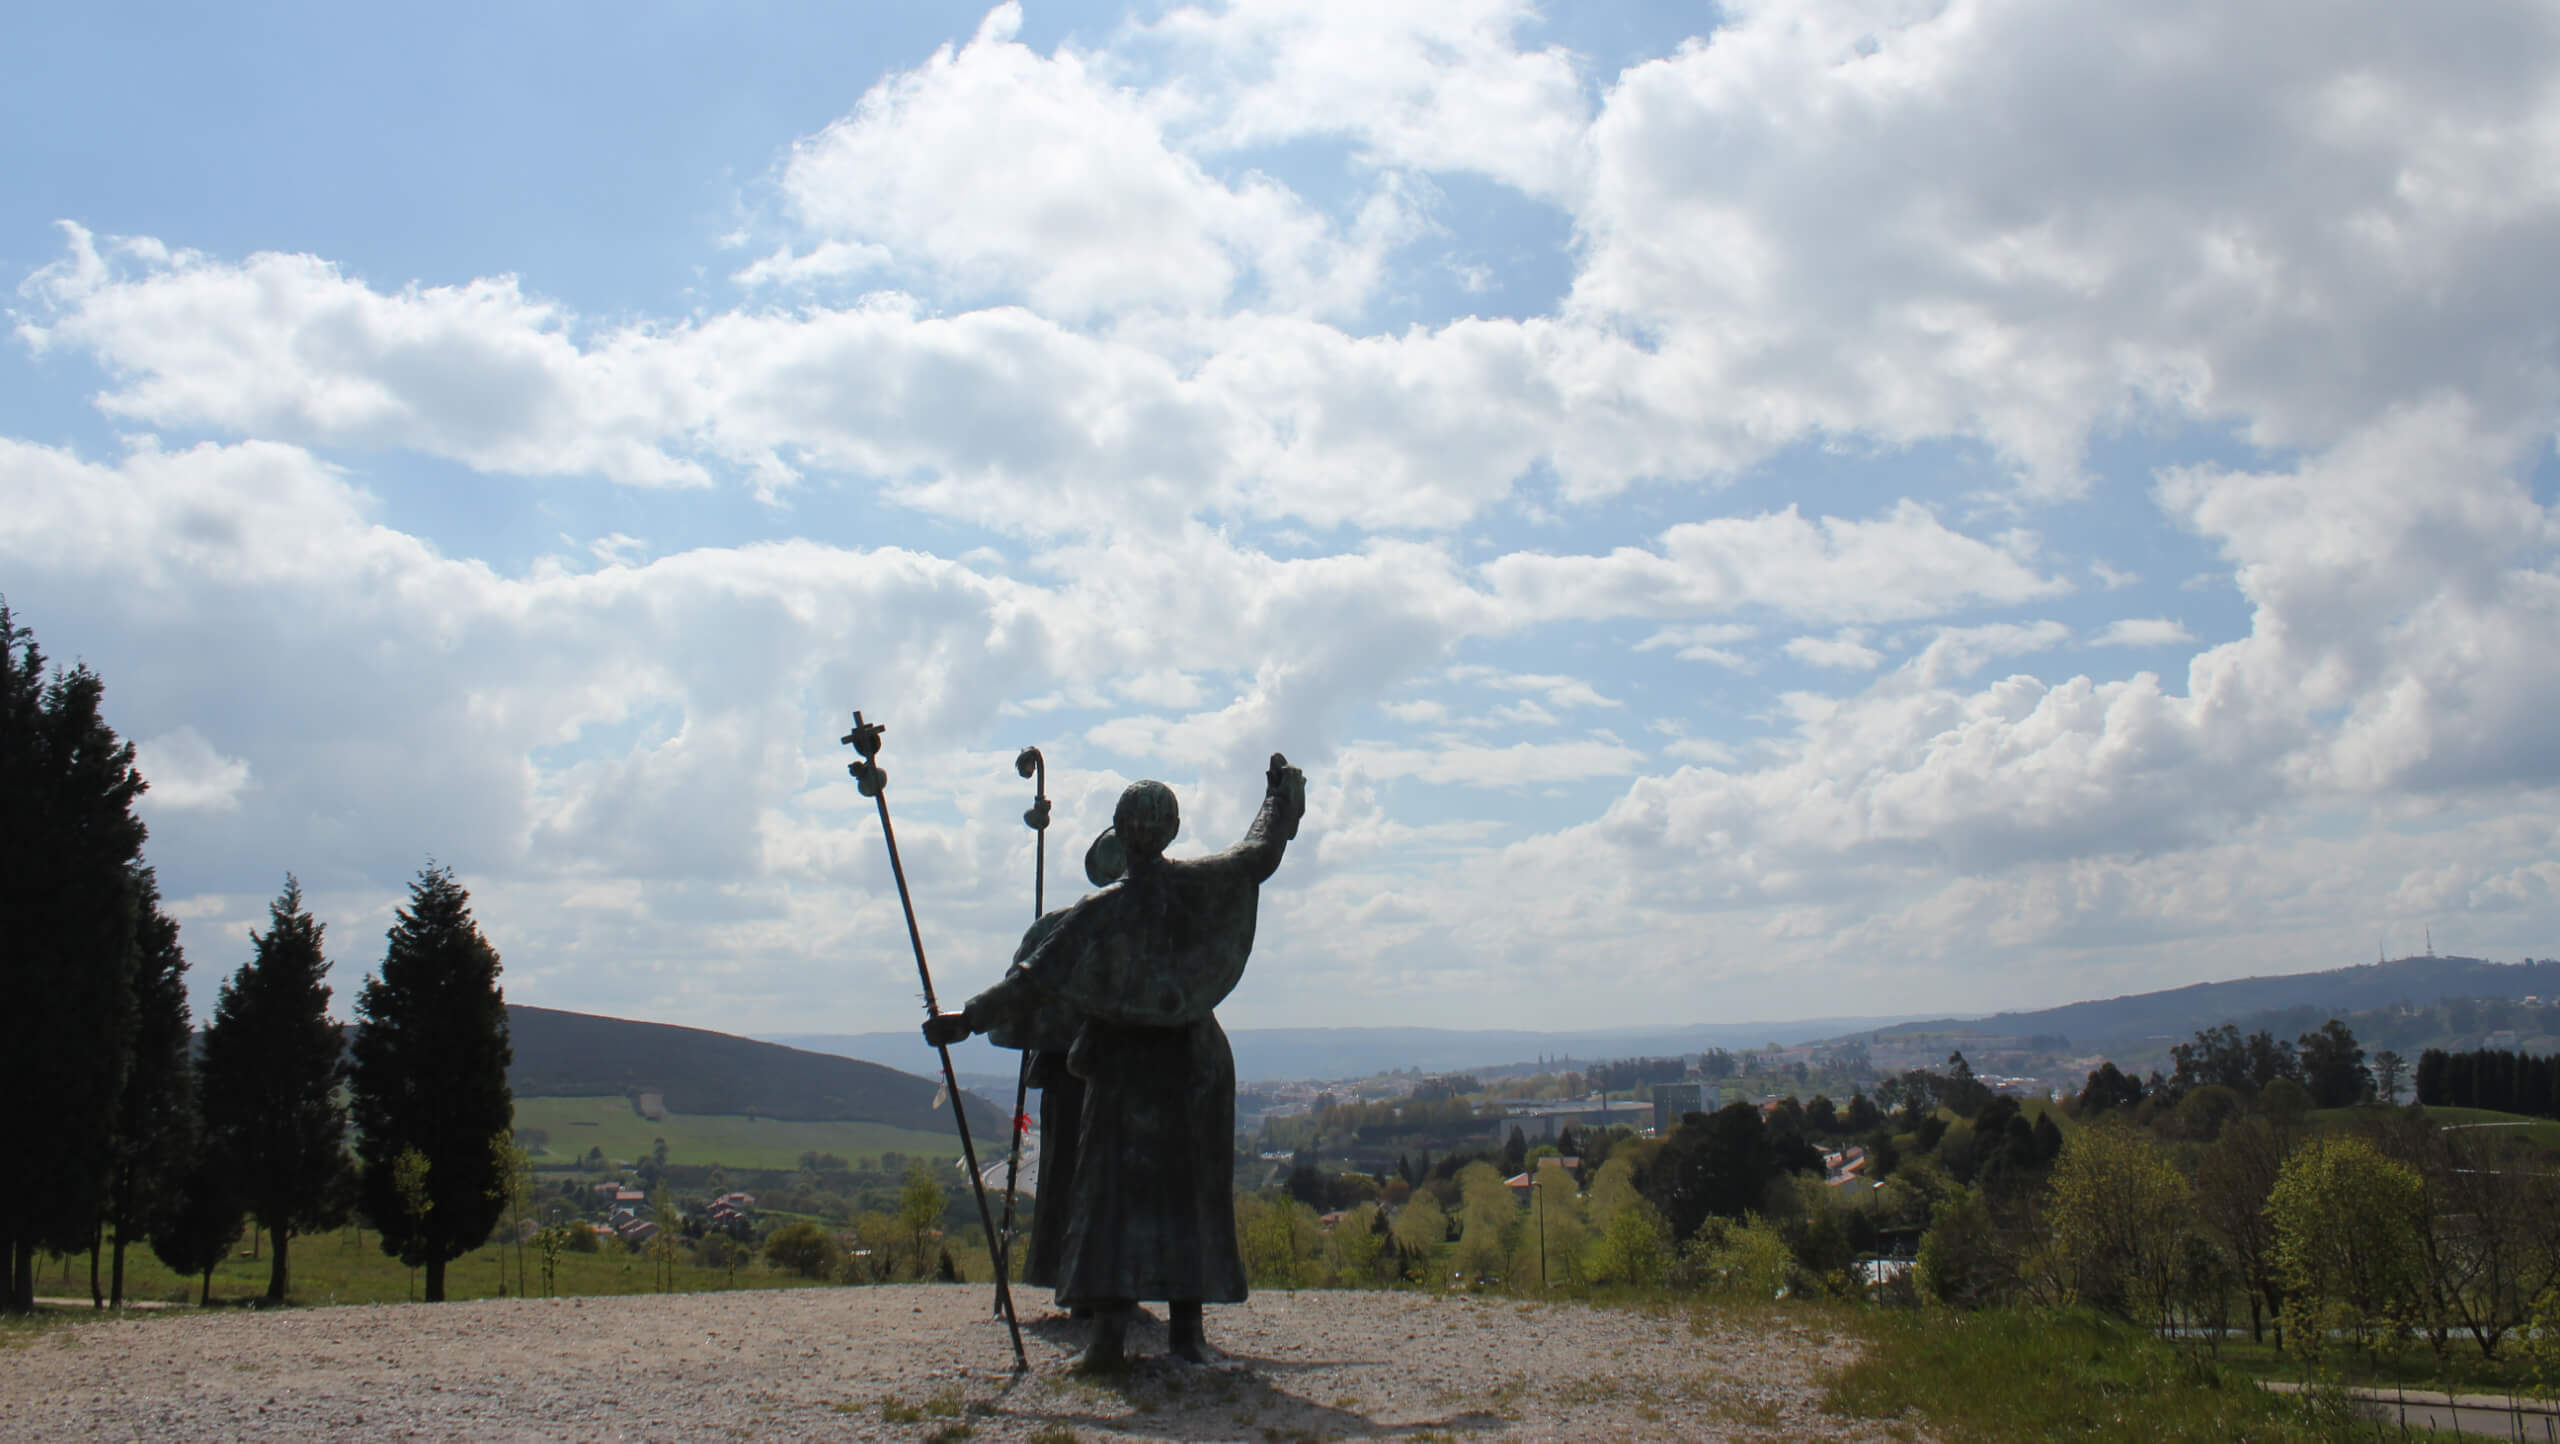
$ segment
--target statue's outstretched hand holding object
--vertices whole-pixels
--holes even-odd
[[[1266,776],[1266,797],[1273,806],[1274,819],[1282,838],[1294,838],[1305,810],[1305,778],[1301,770],[1289,764],[1283,754],[1274,752]]]
[[[966,1012],[937,1014],[922,1025],[925,1042],[932,1046],[945,1047],[964,1041],[975,1031]]]

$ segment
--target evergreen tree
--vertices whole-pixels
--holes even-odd
[[[329,1016],[322,926],[304,909],[298,881],[289,876],[284,890],[271,905],[269,930],[251,935],[254,957],[224,984],[205,1037],[200,1079],[204,1119],[214,1144],[234,1163],[240,1200],[273,1239],[273,1258],[266,1301],[283,1303],[289,1283],[290,1237],[331,1227],[345,1217],[348,1164],[343,1150],[346,1118],[335,1092],[346,1076],[341,1026]]]
[[[134,865],[146,832],[130,808],[146,785],[133,766],[133,751],[99,717],[104,685],[83,666],[46,678],[44,658],[30,635],[0,602],[0,997],[0,1096],[0,1152],[18,1183],[0,1190],[0,1255],[7,1262],[0,1311],[32,1310],[35,1251],[89,1249],[105,1201],[114,1115],[131,1057]]]
[[[503,1213],[504,1188],[489,1142],[512,1129],[512,1101],[506,1074],[512,1057],[497,954],[482,937],[470,913],[467,893],[446,868],[430,866],[420,874],[391,931],[380,976],[368,979],[358,1000],[352,1083],[365,1212],[374,1222],[384,1252],[426,1271],[426,1301],[444,1300],[446,1263],[484,1242]],[[395,1186],[394,1158],[411,1151],[425,1159],[425,1199],[404,1201]]]
[[[135,1024],[133,1058],[117,1108],[104,1221],[113,1236],[111,1304],[122,1307],[127,1246],[143,1234],[157,1199],[185,1164],[192,1141],[194,1105],[189,1011],[185,987],[186,966],[176,922],[161,911],[155,877],[148,868],[135,871],[135,961],[131,983]]]
[[[147,1222],[152,1252],[180,1277],[202,1277],[201,1303],[210,1304],[212,1272],[238,1239],[245,1218],[234,1175],[219,1140],[205,1128],[193,1101],[201,1086],[189,1090],[189,1108],[182,1117],[179,1164],[155,1197]]]

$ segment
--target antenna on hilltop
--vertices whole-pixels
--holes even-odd
[[[2432,947],[2431,925],[2426,931],[2426,956],[2432,959],[2436,956]]]

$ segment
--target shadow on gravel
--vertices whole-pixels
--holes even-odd
[[[1017,1396],[993,1405],[990,1412],[1041,1424],[1055,1424],[1106,1435],[1137,1430],[1151,1435],[1189,1439],[1292,1439],[1408,1437],[1419,1431],[1473,1433],[1503,1430],[1515,1422],[1503,1414],[1482,1410],[1460,1410],[1438,1418],[1381,1422],[1359,1412],[1356,1398],[1324,1403],[1286,1390],[1267,1375],[1367,1361],[1277,1361],[1222,1353],[1218,1362],[1197,1366],[1166,1357],[1164,1323],[1142,1309],[1129,1330],[1131,1362],[1125,1369],[1095,1373],[1039,1371],[1055,1403]],[[1024,1322],[1024,1332],[1069,1353],[1081,1348],[1088,1325],[1059,1315]]]

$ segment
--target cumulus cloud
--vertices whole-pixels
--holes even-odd
[[[2380,409],[2443,389],[2473,397],[2494,422],[2549,415],[2556,381],[2542,257],[2560,248],[2559,16],[2531,6],[2483,12],[2458,25],[2410,25],[2407,12],[2379,2],[2330,7],[2310,35],[2279,7],[2192,3],[2092,12],[2019,4],[1923,7],[1757,0],[1701,41],[1618,76],[1591,128],[1591,191],[1577,218],[1588,249],[1570,314],[1646,328],[1656,386],[1747,432],[1850,432],[1894,441],[1960,434],[1995,445],[2037,494],[2076,492],[2089,428],[2144,413],[2235,419],[2263,444],[2322,446]]]
[[[2122,618],[2112,622],[2091,641],[2095,646],[2158,647],[2189,643],[2195,640],[2180,621],[2167,618]]]
[[[1801,636],[1789,640],[1782,649],[1790,656],[1811,666],[1854,671],[1872,670],[1881,664],[1884,654],[1864,644],[1861,633],[1855,629],[1846,629],[1829,637]]]
[[[229,811],[237,809],[240,795],[250,782],[250,768],[246,761],[221,754],[194,727],[183,727],[136,744],[137,768],[149,782],[145,809]]]
[[[1558,45],[1524,50],[1520,35],[1538,20],[1534,8],[1520,0],[1470,0],[1426,6],[1341,6],[1309,0],[1182,7],[1139,29],[1139,36],[1166,48],[1175,71],[1160,104],[1198,147],[1213,151],[1326,136],[1352,137],[1374,166],[1482,174],[1540,198],[1566,200],[1576,191],[1591,105],[1575,57]]]
[[[1111,83],[1101,63],[1064,48],[1044,58],[1017,42],[1021,8],[1009,2],[992,10],[970,42],[871,88],[851,115],[797,145],[782,179],[797,218],[844,253],[922,274],[957,296],[1022,298],[1045,314],[1073,320],[1128,310],[1218,311],[1250,281],[1250,299],[1270,309],[1357,313],[1376,283],[1385,250],[1412,232],[1413,221],[1392,187],[1379,191],[1345,235],[1292,191],[1265,178],[1223,183],[1168,143],[1146,97]],[[806,273],[831,254],[822,249],[776,269]]]
[[[1832,517],[1809,521],[1793,506],[1775,513],[1680,524],[1662,534],[1658,551],[1624,546],[1604,556],[1552,556],[1518,553],[1495,559],[1481,569],[1495,593],[1526,612],[1546,618],[1713,613],[1760,607],[1807,620],[1903,620],[1989,603],[2017,603],[2062,593],[2069,584],[2037,572],[2032,559],[1948,528],[1918,502],[1906,500],[1871,522]]]

